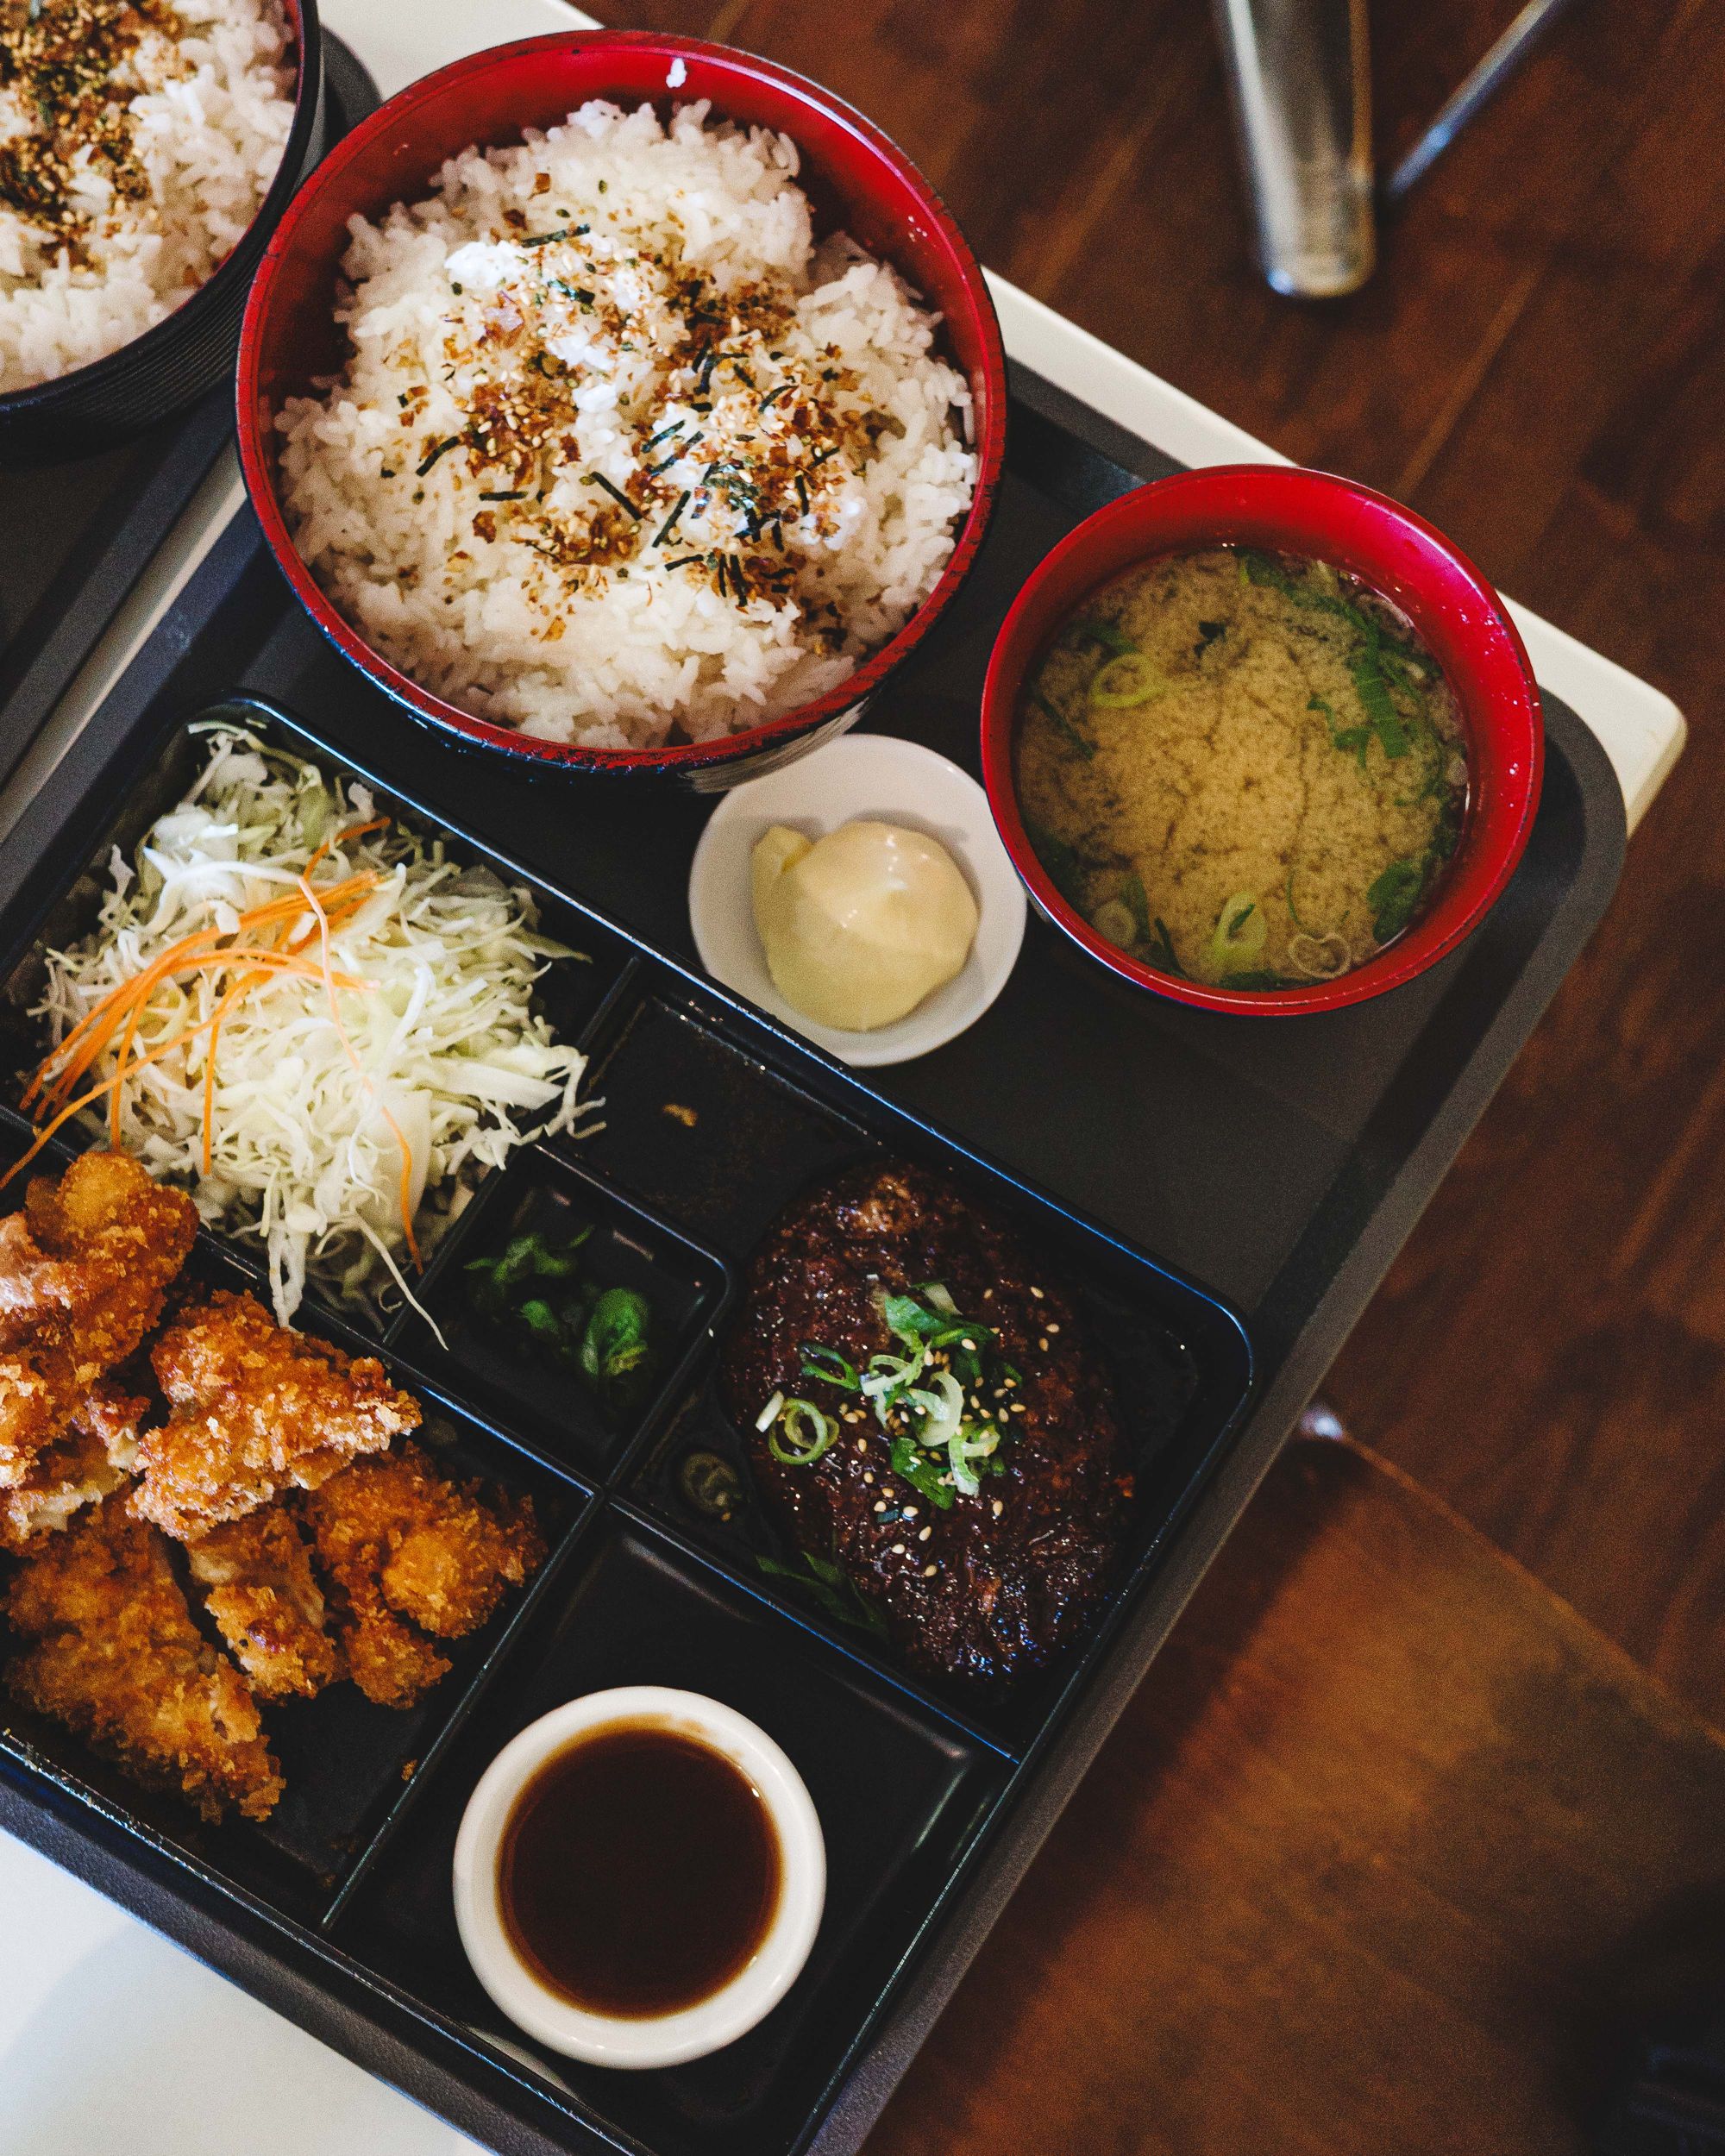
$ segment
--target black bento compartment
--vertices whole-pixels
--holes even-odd
[[[592,1174],[577,1147],[555,1142],[524,1147],[460,1219],[417,1292],[426,1316],[405,1310],[389,1337],[433,1368],[447,1367],[462,1395],[484,1400],[514,1432],[531,1438],[553,1459],[571,1461],[580,1472],[602,1473],[643,1431],[654,1427],[709,1343],[731,1288],[724,1261]],[[582,1354],[590,1341],[596,1352],[612,1349],[611,1367],[591,1374]],[[637,1340],[630,1327],[644,1305],[645,1331]],[[638,1347],[645,1352],[631,1369],[617,1369]]]
[[[1051,1207],[1012,1205],[994,1191],[978,1190],[979,1200],[1006,1215],[1070,1293],[1110,1375],[1137,1481],[1128,1532],[1112,1590],[1090,1629],[1045,1667],[998,1694],[909,1670],[875,1614],[831,1561],[798,1548],[761,1501],[749,1458],[749,1435],[727,1413],[711,1369],[687,1389],[663,1429],[645,1445],[630,1482],[630,1501],[750,1588],[789,1608],[847,1652],[860,1657],[923,1700],[941,1707],[1001,1747],[1020,1752],[1037,1739],[1070,1687],[1092,1663],[1172,1530],[1206,1457],[1221,1440],[1245,1394],[1250,1371],[1244,1345],[1226,1321],[1210,1324],[1201,1297],[1189,1308],[1164,1275]],[[883,1444],[878,1447],[882,1495],[915,1493],[894,1481]],[[922,1159],[968,1183],[964,1172],[925,1150]],[[855,1433],[873,1438],[873,1419]]]
[[[429,837],[443,838],[451,859],[492,867],[507,883],[528,886],[539,909],[538,930],[576,955],[549,963],[536,986],[536,1000],[558,1041],[579,1046],[631,968],[631,953],[621,937],[482,847],[447,833],[436,820],[373,781],[273,706],[249,698],[235,697],[142,732],[111,785],[71,821],[52,867],[39,863],[10,913],[15,933],[0,959],[0,1098],[16,1108],[24,1079],[47,1051],[46,1030],[28,1012],[39,998],[44,976],[42,951],[79,941],[95,929],[115,853],[129,862],[155,821],[183,798],[208,757],[210,733],[222,726],[239,728],[334,777],[366,788],[380,812]],[[380,1338],[399,1301],[398,1290],[387,1288],[379,1313],[332,1300],[309,1284],[301,1308],[307,1318],[358,1326]],[[262,1242],[253,1234],[217,1232],[254,1269],[262,1258]],[[78,1147],[105,1143],[105,1138],[75,1122],[64,1126],[66,1141]],[[482,1169],[476,1188],[481,1190],[494,1171]],[[522,1119],[529,1138],[536,1126]]]
[[[869,1150],[869,1136],[856,1119],[836,1112],[763,1058],[734,1022],[655,968],[644,968],[633,993],[619,996],[593,1044],[588,1083],[592,1098],[602,1104],[593,1134],[580,1141],[581,1155],[593,1169],[735,1261],[746,1257],[793,1197]]]
[[[724,1250],[743,1288],[751,1253],[789,1202],[870,1154],[917,1161],[1011,1221],[1029,1249],[1071,1294],[1111,1375],[1138,1483],[1131,1524],[1113,1591],[1090,1632],[1041,1671],[997,1695],[907,1673],[869,1611],[822,1553],[800,1552],[780,1531],[756,1496],[745,1440],[718,1401],[711,1364],[698,1371],[630,1470],[630,1498],[750,1587],[768,1594],[925,1699],[939,1701],[1006,1747],[1022,1750],[1045,1729],[1059,1701],[1090,1665],[1150,1569],[1243,1406],[1251,1379],[1251,1353],[1239,1322],[1215,1300],[811,1057],[782,1047],[759,1023],[724,1017],[702,996],[650,971],[618,1004],[593,1048],[593,1091],[605,1100],[603,1125],[582,1147],[593,1166]]]
[[[192,1869],[260,1900],[299,1922],[316,1923],[355,1861],[407,1797],[416,1776],[427,1771],[496,1670],[590,1500],[585,1484],[536,1464],[431,1394],[410,1370],[384,1357],[388,1377],[422,1401],[424,1420],[411,1438],[448,1472],[530,1498],[549,1551],[544,1564],[519,1588],[510,1589],[486,1624],[462,1638],[433,1642],[451,1667],[416,1706],[404,1709],[374,1704],[342,1677],[311,1699],[259,1700],[266,1739],[281,1767],[285,1789],[267,1819],[202,1821],[184,1796],[138,1782],[71,1731],[16,1704],[0,1685],[0,1758],[84,1800]],[[212,1290],[254,1291],[256,1281],[216,1239],[202,1232],[169,1304]],[[211,1645],[232,1658],[187,1571],[183,1548],[168,1539],[168,1556],[194,1621]],[[319,1319],[303,1328],[356,1356],[379,1352],[362,1332]],[[54,1144],[39,1156],[40,1172],[59,1174],[72,1154]],[[0,1157],[16,1142],[18,1119],[8,1113],[0,1127]],[[0,1196],[0,1210],[23,1194],[22,1176]],[[0,1618],[0,1668],[11,1641]]]
[[[356,1883],[331,1936],[354,1959],[530,2075],[557,2108],[671,2156],[769,2156],[796,2143],[804,2121],[981,1832],[1009,1772],[1007,1762],[938,1715],[927,1714],[640,1523],[612,1512],[597,1522],[513,1654],[508,1670],[464,1728],[414,1812]],[[467,1801],[487,1764],[521,1728],[571,1698],[637,1683],[670,1686],[715,1697],[753,1719],[783,1746],[807,1783],[821,1821],[829,1869],[825,1909],[810,1961],[786,1998],[754,2031],[711,2057],[672,2069],[624,2074],[585,2065],[551,2051],[511,2024],[481,1989],[460,1946],[450,1887],[455,1839]]]

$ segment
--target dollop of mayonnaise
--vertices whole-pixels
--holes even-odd
[[[774,984],[795,1011],[819,1024],[846,1031],[870,1031],[900,1020],[963,968],[976,932],[979,912],[968,883],[944,846],[921,832],[863,818],[841,826],[816,842],[785,826],[774,825],[757,842],[752,855],[753,912]]]

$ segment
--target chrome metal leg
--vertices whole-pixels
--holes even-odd
[[[1365,0],[1214,0],[1257,225],[1258,253],[1265,275],[1276,291],[1299,297],[1328,297],[1353,291],[1371,273],[1375,254],[1368,32]]]

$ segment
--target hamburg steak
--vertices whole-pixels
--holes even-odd
[[[769,1509],[803,1551],[837,1563],[906,1662],[919,1671],[997,1693],[1069,1645],[1095,1617],[1118,1558],[1127,1522],[1133,1480],[1108,1378],[1066,1294],[1038,1269],[1013,1232],[942,1179],[909,1165],[866,1162],[800,1197],[756,1250],[720,1373],[725,1407],[747,1438],[754,1472]]]

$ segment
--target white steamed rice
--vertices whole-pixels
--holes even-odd
[[[300,552],[342,614],[400,669],[461,707],[549,739],[624,749],[729,735],[825,693],[904,624],[939,580],[975,485],[968,383],[933,350],[938,322],[889,267],[842,238],[815,245],[794,143],[772,132],[708,124],[705,104],[680,108],[669,122],[595,101],[518,148],[470,150],[445,165],[431,198],[350,226],[348,370],[322,397],[290,400],[280,416],[282,497]]]
[[[78,246],[8,203],[0,201],[0,392],[13,392],[88,364],[130,342],[172,311],[213,275],[250,225],[281,161],[292,118],[294,74],[282,23],[270,0],[174,0],[157,11],[179,28],[147,27],[110,79],[130,120],[131,151],[143,188],[136,196],[115,187],[112,168],[84,143],[72,158],[72,200],[80,215]],[[38,115],[14,82],[0,89],[0,148],[38,130]]]

